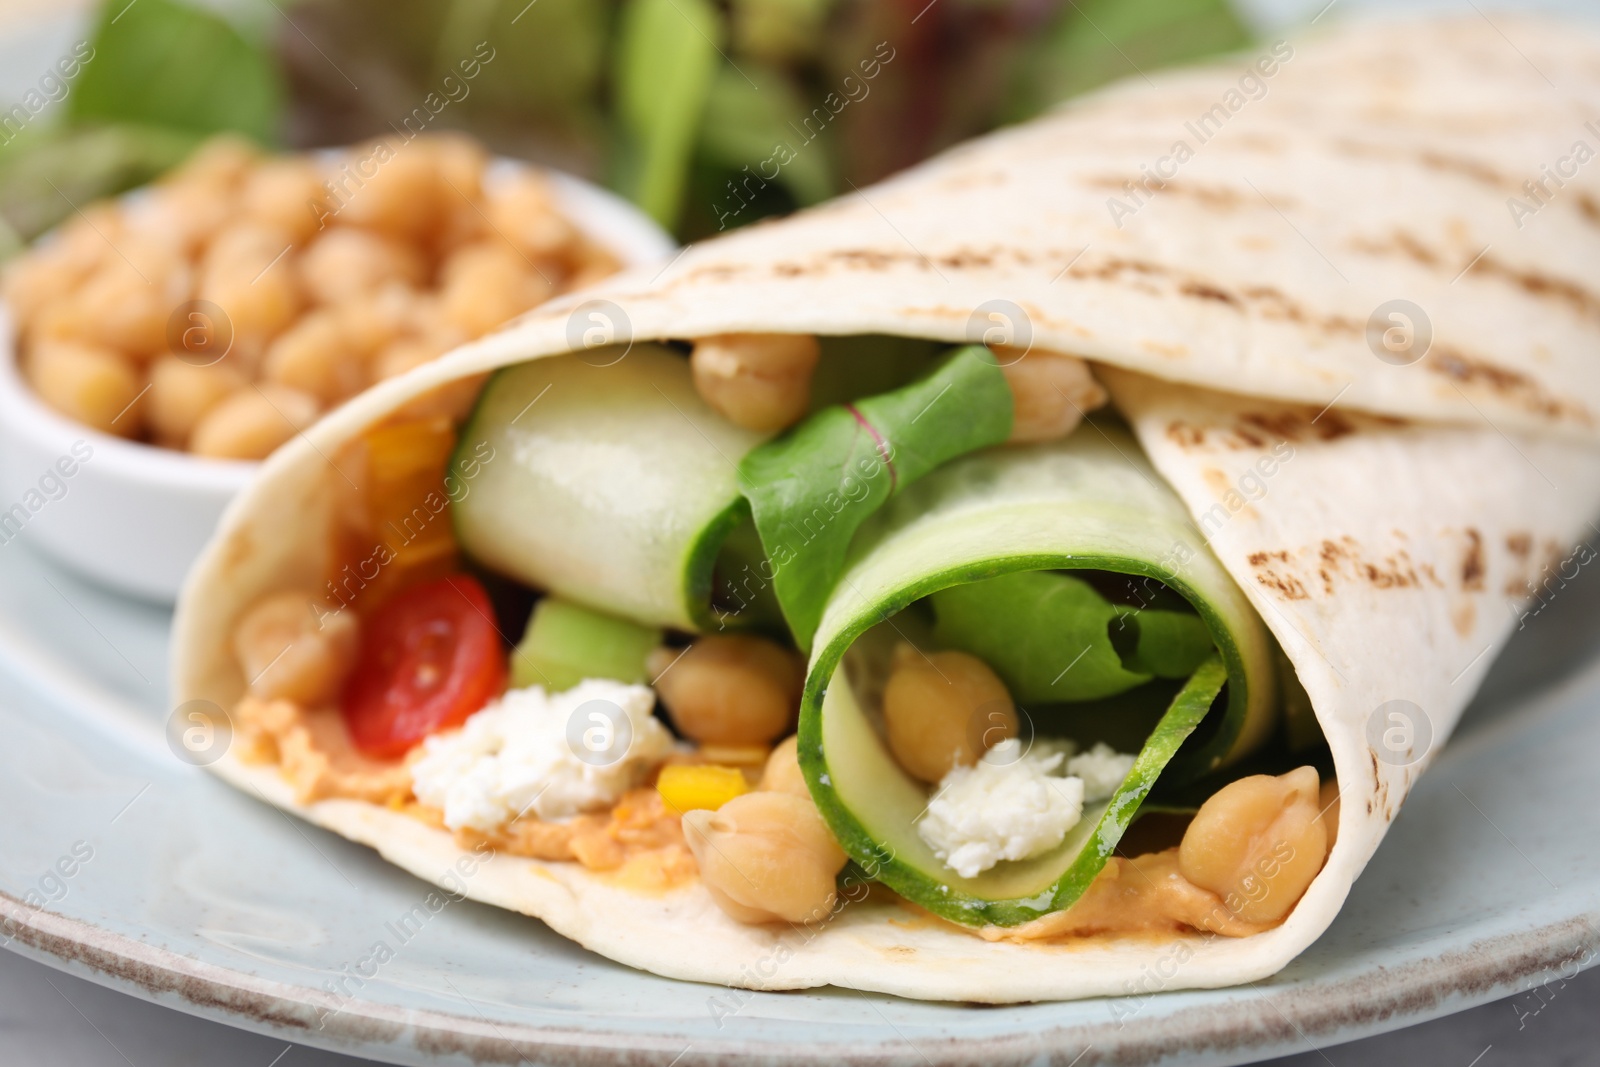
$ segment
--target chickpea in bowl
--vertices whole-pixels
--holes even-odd
[[[255,463],[331,409],[379,380],[403,373],[557,295],[671,251],[671,240],[631,205],[579,179],[492,156],[464,134],[428,134],[306,154],[270,155],[232,136],[213,139],[164,179],[118,199],[89,205],[6,267],[2,286],[12,352],[0,352],[0,517],[4,542],[20,537],[75,569],[128,593],[169,601],[226,503],[253,473]],[[30,489],[60,456],[89,454],[61,499],[35,509]]]
[[[483,148],[465,136],[424,135],[397,147],[384,142],[318,155],[268,156],[233,138],[215,138],[169,177],[125,201],[92,206],[8,269],[3,290],[18,332],[20,361],[29,384],[54,410],[104,433],[217,458],[260,459],[319,415],[376,381],[403,372],[493,328],[546,299],[616,271],[621,257],[568,220],[546,178],[529,168],[496,168]]]

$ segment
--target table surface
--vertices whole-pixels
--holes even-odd
[[[354,1067],[375,1062],[278,1040],[191,1016],[73,977],[9,952],[0,952],[0,1064],[48,1064],[52,1067],[180,1067],[227,1064],[231,1067]],[[1350,1067],[1397,1064],[1413,1067],[1575,1067],[1595,1063],[1596,1017],[1600,1015],[1600,967],[1517,996],[1398,1031],[1337,1046],[1307,1047],[1304,1052],[1265,1062],[1273,1067]]]

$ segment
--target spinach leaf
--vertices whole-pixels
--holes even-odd
[[[105,4],[91,41],[94,51],[74,86],[69,101],[69,114],[75,121],[126,122],[200,134],[234,130],[267,145],[278,141],[285,93],[274,61],[263,43],[249,41],[228,22],[205,9],[171,0],[140,0],[135,4]]]
[[[843,571],[846,554],[855,531],[897,491],[950,459],[1005,440],[1012,426],[1011,393],[992,356],[981,345],[960,349],[921,379],[893,391],[821,411],[784,436],[751,450],[739,464],[740,484],[772,568],[774,591],[798,646],[808,650],[827,599]]]
[[[943,646],[968,652],[987,662],[1005,682],[1014,699],[1026,704],[1099,699],[1123,693],[1150,680],[1151,674],[1128,671],[1112,641],[1110,629],[1118,624],[1119,610],[1082,579],[1057,571],[1022,571],[943,589],[930,597],[936,617],[935,638]]]
[[[1129,670],[1168,679],[1187,678],[1214,649],[1214,642],[1203,621],[1194,613],[1149,608],[1133,609],[1119,609],[1119,626],[1131,630],[1131,650],[1123,654],[1124,665]]]
[[[969,652],[987,661],[1006,683],[1014,698],[1025,703],[1080,702],[1116,696],[1156,678],[1187,678],[1214,650],[1214,643],[1202,619],[1191,612],[1151,608],[1141,609],[1109,602],[1090,583],[1071,574],[1053,571],[1022,571],[940,590],[929,597],[936,617],[935,638],[941,645]]]

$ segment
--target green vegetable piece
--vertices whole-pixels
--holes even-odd
[[[539,684],[551,691],[566,691],[585,679],[601,678],[636,684],[647,681],[645,661],[650,651],[661,644],[663,632],[547,595],[536,603],[524,635],[511,656],[511,685],[520,688]]]
[[[1122,609],[1115,627],[1126,627],[1132,630],[1132,653],[1123,656],[1123,664],[1128,670],[1153,675],[1158,678],[1175,679],[1188,677],[1214,649],[1215,644],[1203,621],[1194,613],[1145,608],[1133,610]],[[1117,632],[1114,628],[1112,641],[1117,642]]]
[[[108,3],[101,7],[101,19],[92,37],[93,57],[85,63],[68,100],[70,117],[78,121],[127,122],[204,134],[233,130],[264,144],[274,144],[280,132],[285,93],[264,32],[258,40],[248,40],[227,21],[200,6],[166,0],[140,0],[136,4]]]
[[[29,126],[0,149],[0,215],[25,240],[33,240],[73,213],[73,204],[83,204],[143,184],[178,164],[193,151],[199,140],[196,134],[160,128],[118,124],[83,128],[60,125]]]
[[[1061,7],[1055,23],[1037,35],[1015,65],[1013,94],[1008,113],[1013,120],[1028,117],[1068,97],[1113,80],[1204,56],[1238,49],[1250,44],[1250,34],[1227,0],[1076,0]]]
[[[705,104],[720,60],[717,43],[724,38],[721,14],[706,0],[630,0],[621,12],[616,61],[616,103],[624,134],[619,163],[619,189],[665,227],[671,228],[677,221],[694,145],[700,131]]]
[[[805,105],[787,77],[757,61],[745,60],[735,67],[730,63],[722,64],[710,89],[699,149],[705,158],[735,172],[731,186],[716,188],[717,203],[713,206],[718,230],[756,220],[756,212],[745,210],[746,202],[769,182],[780,182],[804,206],[827,198],[835,190],[826,155],[819,151],[799,151],[791,144],[798,139],[795,132],[809,115]]]
[[[1060,572],[1028,570],[940,590],[930,598],[936,616],[935,639],[940,645],[969,652],[990,664],[1006,683],[1014,698],[1025,703],[1077,702],[1113,697],[1155,678],[1186,679],[1214,649],[1214,642],[1202,619],[1192,612],[1112,604],[1085,580]]]
[[[623,353],[620,347],[532,360],[495,372],[460,434],[449,474],[453,522],[461,548],[482,566],[563,598],[645,624],[697,630],[721,623],[713,609],[713,574],[723,543],[743,518],[745,505],[739,493],[736,463],[764,437],[733,425],[712,411],[695,390],[686,358],[662,345],[640,342]]]
[[[1006,440],[1012,421],[1011,395],[1002,373],[982,345],[960,349],[924,377],[894,391],[818,412],[785,436],[751,450],[739,465],[740,483],[774,572],[773,583],[778,600],[799,648],[808,650],[825,604],[842,571],[854,532],[896,492],[953,458]]]
[[[1112,641],[1111,630],[1138,614],[1120,611],[1080,577],[1049,571],[1023,571],[939,590],[930,598],[936,617],[935,638],[942,646],[966,651],[984,660],[1000,675],[1015,699],[1026,704],[1090,700],[1114,696],[1149,681],[1154,672],[1136,673],[1127,668]]]
[[[822,694],[820,721],[802,719],[799,749],[801,766],[820,811],[853,861],[905,898],[949,920],[968,925],[1017,925],[1069,906],[1080,897],[1103,867],[1174,755],[1209,712],[1229,675],[1220,654],[1212,653],[1177,694],[1135,758],[1131,772],[1109,799],[1084,807],[1082,818],[1057,847],[1031,859],[1003,862],[969,879],[946,867],[915,829],[928,800],[925,788],[900,769],[874,730],[841,672]]]

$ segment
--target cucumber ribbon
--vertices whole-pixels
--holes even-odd
[[[496,372],[462,432],[452,473],[465,490],[452,507],[458,538],[470,556],[494,569],[577,602],[645,624],[695,630],[769,622],[773,595],[799,646],[806,649],[855,531],[897,492],[952,458],[1006,439],[1012,424],[1011,393],[993,357],[981,345],[958,350],[917,380],[885,393],[820,410],[791,432],[770,442],[717,416],[697,394],[685,359],[665,346],[640,343],[613,361],[607,352],[534,360]],[[486,444],[497,458],[488,464],[470,462]]]
[[[1089,886],[1156,783],[1190,781],[1235,760],[1260,744],[1275,725],[1272,641],[1237,586],[1209,551],[1178,500],[1147,464],[1132,437],[1115,425],[1092,423],[1061,443],[983,451],[949,463],[887,504],[859,533],[819,623],[801,705],[798,758],[822,814],[851,858],[901,895],[944,917],[965,924],[1015,925],[1068,906]],[[1132,697],[1162,684],[1154,679],[1182,668],[1188,677],[1147,731],[1132,771],[1110,799],[1090,806],[1059,846],[1031,859],[1004,862],[967,880],[945,866],[915,831],[930,792],[898,766],[875,725],[886,646],[901,640],[964,648],[980,637],[1001,676],[1023,674],[1030,683],[1015,690],[1020,708],[1038,721],[1063,708],[1113,718],[1133,716]],[[1139,631],[1119,655],[1110,636],[1120,606],[1107,604],[1081,577],[1120,582],[1155,609],[1137,611]],[[951,631],[952,600],[992,598],[998,579],[1000,615],[985,614],[998,633],[971,635]],[[1037,584],[1054,603],[1018,618],[1010,583]],[[1050,682],[1077,673],[1093,651],[1099,656],[1074,694]],[[1203,627],[1210,646],[1195,657],[1194,626]],[[1180,597],[1193,614],[1172,610]],[[1222,707],[1207,717],[1220,693]]]

